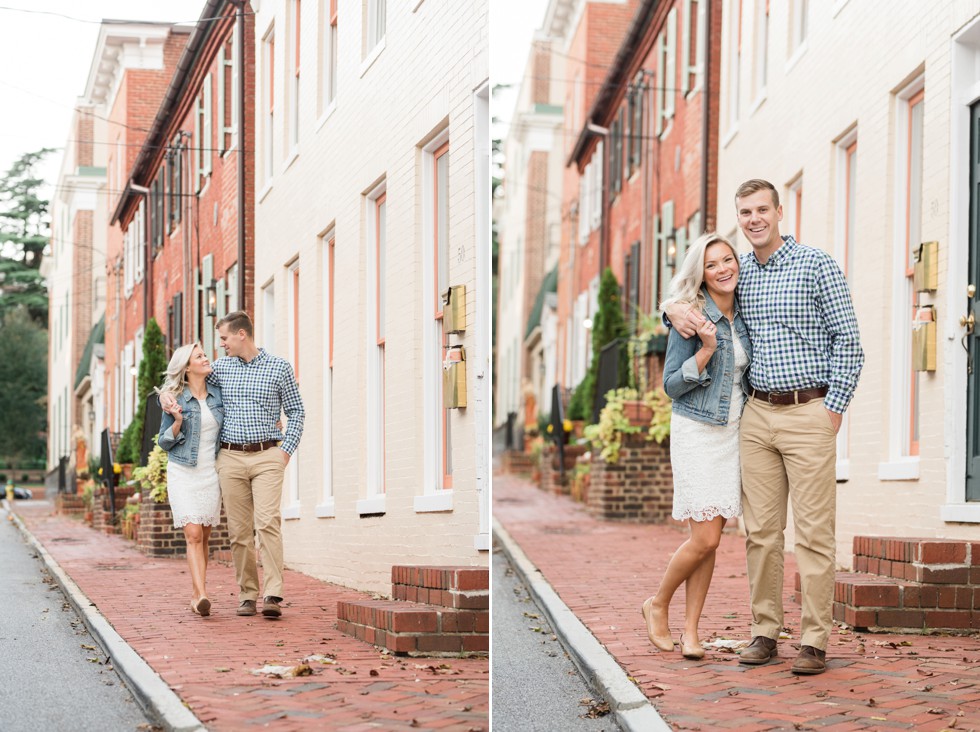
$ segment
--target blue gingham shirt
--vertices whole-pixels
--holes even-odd
[[[272,355],[260,348],[256,357],[248,362],[238,357],[222,357],[212,363],[212,373],[207,380],[221,387],[225,411],[220,441],[239,444],[282,440],[281,449],[291,455],[298,447],[303,431],[305,411],[291,365],[283,359]],[[284,411],[288,419],[285,435],[275,426]]]
[[[763,265],[752,252],[741,255],[737,290],[743,319],[748,327],[753,349],[750,377],[750,386],[765,392],[782,392],[826,386],[828,391],[823,404],[830,410],[841,414],[845,411],[855,391],[864,360],[857,323],[846,279],[836,261],[826,252],[800,244],[791,236],[782,236],[784,242]]]

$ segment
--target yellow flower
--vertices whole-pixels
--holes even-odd
[[[563,430],[566,432],[571,432],[573,428],[573,426],[571,420],[567,419],[566,418],[563,422]]]
[[[554,433],[553,432],[553,424],[549,423],[547,426],[547,432],[550,434]]]
[[[120,474],[121,472],[121,465],[118,463],[113,463],[113,470],[114,474]]]

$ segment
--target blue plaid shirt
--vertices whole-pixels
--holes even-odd
[[[281,449],[291,455],[298,447],[303,431],[305,411],[291,365],[283,359],[269,354],[261,347],[257,356],[249,363],[238,357],[222,357],[212,363],[212,373],[207,380],[221,387],[225,411],[220,441],[243,444],[282,440]],[[284,411],[288,419],[285,436],[275,425]]]
[[[784,244],[772,254],[765,264],[761,264],[753,253],[742,254],[737,290],[742,318],[748,327],[753,349],[750,377],[751,387],[768,392],[781,392],[825,386],[829,388],[823,404],[830,410],[841,414],[845,411],[855,391],[864,360],[857,322],[845,277],[835,260],[826,252],[797,243],[792,236],[783,236]]]

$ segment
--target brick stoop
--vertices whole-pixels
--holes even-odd
[[[537,459],[522,451],[514,450],[506,450],[502,456],[502,471],[508,473],[528,476],[532,474],[537,464]]]
[[[939,630],[966,632],[980,630],[980,542],[950,540],[859,536],[854,538],[854,572],[836,574],[834,602],[834,619],[860,629],[883,631],[895,629],[924,631]],[[796,574],[794,600],[801,602],[800,575]]]
[[[470,655],[486,655],[489,651],[489,570],[485,568],[464,567],[393,566],[392,571],[393,600],[340,601],[337,608],[338,629],[342,632],[396,653],[413,656]]]

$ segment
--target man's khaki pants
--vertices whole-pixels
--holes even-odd
[[[258,534],[264,578],[264,596],[283,597],[283,557],[280,507],[284,474],[283,451],[275,447],[263,451],[251,453],[221,449],[216,462],[224,505],[228,518],[233,561],[240,590],[239,601],[258,599],[259,585],[253,531]]]
[[[802,601],[801,643],[825,651],[832,624],[832,607],[835,577],[836,459],[836,435],[822,400],[816,399],[804,404],[777,406],[749,397],[741,421],[740,432],[743,514],[747,534],[746,547],[752,614],[752,635],[777,639],[783,627],[784,532],[787,522],[787,499],[791,497],[796,535],[795,554],[801,579]]]

